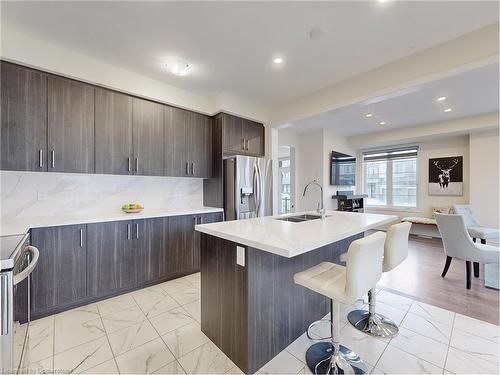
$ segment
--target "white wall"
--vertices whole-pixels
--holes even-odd
[[[499,162],[499,135],[498,130],[493,132],[488,132],[474,133],[470,134],[470,203],[473,207],[478,218],[482,224],[490,227],[499,228],[499,197],[500,193],[499,189],[500,179],[499,173],[500,169]]]
[[[297,138],[296,157],[296,201],[297,211],[316,210],[319,200],[319,193],[318,188],[312,187],[304,198],[303,193],[303,189],[309,182],[315,179],[321,184],[324,184],[323,161],[323,129],[301,134]]]

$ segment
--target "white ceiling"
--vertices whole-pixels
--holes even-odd
[[[63,47],[80,52],[89,56],[203,95],[234,95],[270,107],[304,96],[337,82],[498,21],[498,2],[464,1],[389,1],[383,4],[373,1],[325,2],[130,2],[1,2],[2,27],[33,35]],[[160,64],[170,57],[182,57],[192,64],[192,74],[186,77],[175,77],[167,73]],[[325,35],[321,40],[309,39],[308,32],[315,27],[323,28]],[[270,62],[277,53],[285,58],[285,63],[278,68]]]
[[[375,98],[301,120],[288,125],[287,128],[300,132],[321,128],[330,129],[341,135],[348,136],[386,130],[480,114],[499,111],[499,64],[495,63],[483,67],[421,85],[413,87],[381,97]],[[435,100],[442,96],[447,96],[446,100],[439,102]],[[444,113],[445,108],[452,108],[452,112]],[[374,115],[369,118],[364,117],[368,112]],[[382,121],[386,121],[386,125],[378,125]]]

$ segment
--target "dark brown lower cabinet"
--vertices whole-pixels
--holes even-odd
[[[182,216],[169,217],[168,239],[167,246],[168,257],[167,268],[167,277],[174,277],[179,275],[198,271],[200,266],[199,257],[199,245],[197,250],[196,248],[198,243],[197,236],[194,228],[200,215],[186,215]]]
[[[89,296],[97,296],[107,294],[117,290],[128,288],[136,284],[137,280],[138,269],[137,265],[138,255],[133,248],[133,221],[120,221],[116,222],[109,222],[90,224],[87,225],[88,244],[87,259],[87,268],[88,292]]]
[[[31,279],[31,312],[34,319],[81,305],[100,299],[191,273],[198,272],[200,268],[200,234],[194,230],[196,224],[222,221],[222,213],[205,214],[177,216],[146,219],[96,223],[43,228],[31,230],[31,243],[40,250],[40,259]]]
[[[195,231],[194,234],[194,263],[197,272],[201,269],[201,233]],[[196,221],[199,224],[206,224],[211,223],[218,222],[223,220],[223,212],[218,212],[216,213],[212,213],[200,215],[194,215],[197,216]]]
[[[194,226],[198,224],[222,221],[223,217],[221,212],[215,213],[179,216],[169,217],[168,238],[166,250],[168,259],[167,264],[167,276],[170,278],[185,274],[197,272],[200,270],[200,233],[195,231]]]
[[[40,253],[39,261],[31,276],[31,301],[30,306],[31,314],[35,316],[46,311],[69,304],[86,297],[86,258],[87,254],[86,233],[86,224],[32,229],[31,233],[31,244],[39,249]]]
[[[223,220],[223,213],[221,212],[217,212],[215,213],[211,213],[200,215],[200,224],[204,224],[211,223],[219,222]]]
[[[168,218],[154,218],[134,221],[134,247],[139,267],[138,272],[138,283],[146,283],[167,277],[167,252],[165,247],[168,243],[165,238],[168,237]]]

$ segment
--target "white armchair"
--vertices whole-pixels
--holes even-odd
[[[447,257],[442,276],[444,278],[450,266],[452,258],[457,258],[466,261],[466,286],[469,290],[471,286],[471,262],[487,264],[499,264],[500,256],[500,250],[496,247],[484,244],[475,244],[472,240],[468,232],[465,221],[464,216],[455,214],[435,214],[438,228],[441,234],[444,246],[444,250]]]
[[[487,239],[498,239],[500,236],[500,230],[495,228],[489,228],[482,225],[481,224],[474,214],[474,212],[471,205],[453,205],[452,210],[454,214],[463,215],[466,227],[469,234],[473,239],[474,243],[476,238],[480,239],[482,244],[485,244]]]

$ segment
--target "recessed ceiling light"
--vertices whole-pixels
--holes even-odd
[[[443,111],[446,112],[450,112],[453,110],[451,108],[447,108]]]
[[[376,0],[380,3],[385,3],[389,0]]]
[[[368,118],[369,118],[373,116],[373,114],[371,113],[369,113],[364,116]]]
[[[190,69],[190,64],[185,61],[181,59],[170,59],[165,63],[165,67],[173,74],[179,76],[184,76],[188,74]]]
[[[386,122],[385,121],[381,121],[380,123],[379,121],[379,125],[386,125]]]
[[[278,65],[283,63],[283,61],[284,61],[282,57],[275,57],[273,60],[274,63]]]
[[[439,101],[443,101],[447,99],[447,97],[446,96],[443,96],[439,97],[435,100]]]

